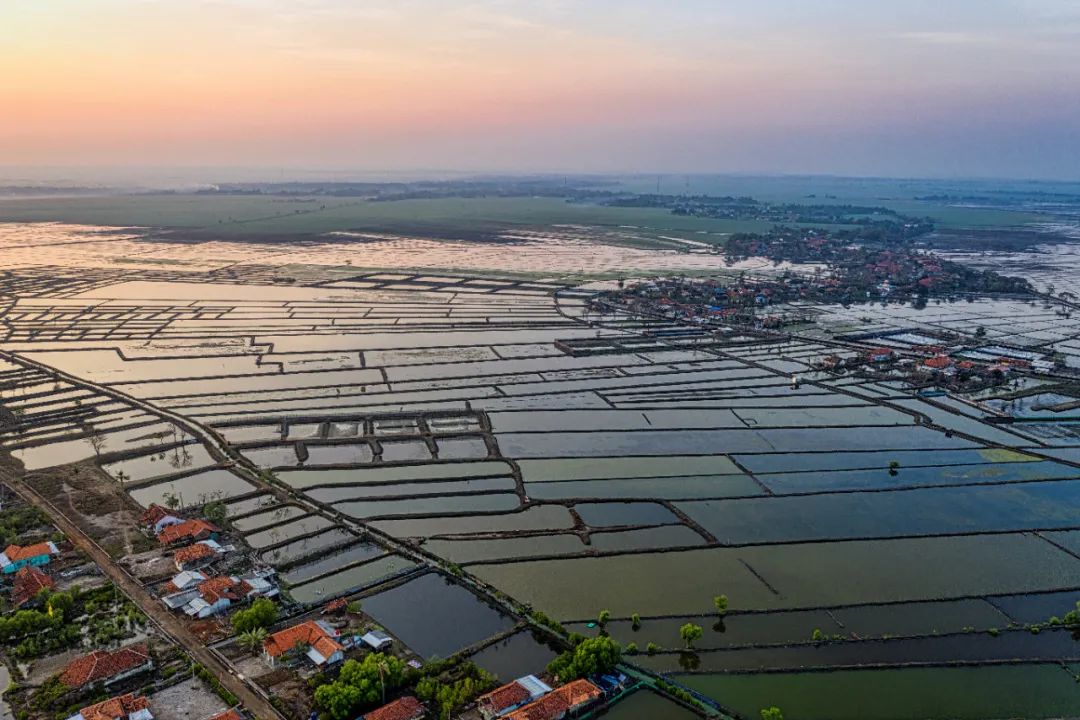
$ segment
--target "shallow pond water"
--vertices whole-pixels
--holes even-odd
[[[362,565],[346,568],[339,572],[319,578],[313,581],[290,588],[290,595],[298,602],[308,604],[318,603],[338,595],[372,585],[386,578],[416,567],[416,563],[397,555],[391,555],[375,559]],[[365,600],[363,610],[367,611]]]
[[[331,526],[333,522],[327,518],[320,515],[309,515],[292,521],[277,525],[246,535],[243,539],[253,548],[258,549],[281,543],[294,538],[310,534]]]
[[[466,589],[435,573],[429,573],[393,589],[365,598],[362,602],[364,611],[422,657],[445,657],[513,626],[513,620],[487,605]]]
[[[215,499],[222,499],[252,493],[258,488],[228,470],[219,469],[171,480],[164,481],[128,491],[134,500],[145,507],[152,503],[165,505],[167,496],[175,495],[180,503],[180,507],[187,507],[204,504]]]
[[[311,562],[293,567],[282,574],[282,579],[291,585],[297,585],[338,569],[344,568],[352,564],[371,560],[385,553],[384,549],[375,545],[364,543],[359,543],[339,551],[329,554]]]
[[[506,683],[529,674],[539,675],[556,655],[556,651],[527,631],[521,631],[486,647],[470,657],[476,665],[497,677],[501,682]]]
[[[288,564],[326,550],[327,548],[344,546],[355,540],[355,536],[342,528],[333,528],[312,537],[304,538],[276,548],[261,553],[260,558],[264,561],[276,566]]]

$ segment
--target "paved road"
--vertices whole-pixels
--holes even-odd
[[[42,509],[74,545],[89,556],[124,593],[135,604],[168,636],[177,644],[184,648],[193,659],[205,667],[252,713],[263,720],[283,720],[283,716],[264,698],[252,689],[247,682],[234,675],[232,669],[205,647],[199,639],[189,631],[186,625],[170,612],[87,535],[46,499],[33,490],[8,469],[0,469],[0,479],[28,502]]]

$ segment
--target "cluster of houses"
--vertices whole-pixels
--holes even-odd
[[[56,586],[55,580],[41,569],[49,564],[54,557],[60,555],[61,551],[54,542],[47,541],[25,546],[10,544],[0,554],[0,571],[10,583],[10,601],[13,608],[20,609],[32,607],[39,603],[41,590],[53,590]]]
[[[272,598],[279,594],[279,589],[273,580],[274,572],[270,568],[256,569],[244,575],[214,575],[203,571],[216,559],[230,550],[232,546],[223,546],[218,541],[220,530],[213,524],[201,518],[186,519],[179,517],[168,509],[152,503],[144,513],[142,520],[145,527],[164,547],[177,547],[172,558],[178,573],[163,585],[161,596],[162,603],[171,610],[179,611],[194,619],[204,619],[227,612],[233,607],[260,597]]]
[[[579,679],[553,689],[534,675],[527,675],[477,698],[477,707],[484,720],[503,718],[507,720],[559,720],[574,715],[603,697],[604,691],[588,680]]]

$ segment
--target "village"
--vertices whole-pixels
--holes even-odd
[[[234,680],[246,681],[280,717],[302,719],[318,715],[329,720],[411,720],[458,717],[473,720],[559,720],[602,708],[638,684],[618,669],[619,649],[611,640],[582,642],[564,653],[560,675],[541,665],[533,672],[503,683],[458,653],[447,658],[423,658],[365,613],[361,597],[339,596],[317,604],[296,602],[282,585],[274,568],[257,561],[231,526],[223,504],[214,500],[194,512],[152,503],[140,516],[140,532],[157,547],[121,559],[117,565],[143,586],[158,605],[221,660]],[[41,512],[2,485],[1,523],[8,545],[0,555],[3,659],[13,674],[4,698],[17,720],[237,720],[261,716],[248,707],[212,672],[174,643],[168,627],[155,620],[159,609],[147,616]]]

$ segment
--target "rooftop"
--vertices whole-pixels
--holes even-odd
[[[76,659],[67,665],[60,675],[61,682],[71,688],[79,688],[92,683],[109,679],[145,664],[151,659],[146,644],[135,644],[114,651],[98,650]]]
[[[424,708],[415,696],[405,696],[364,715],[362,720],[412,720],[423,716],[425,712]]]

